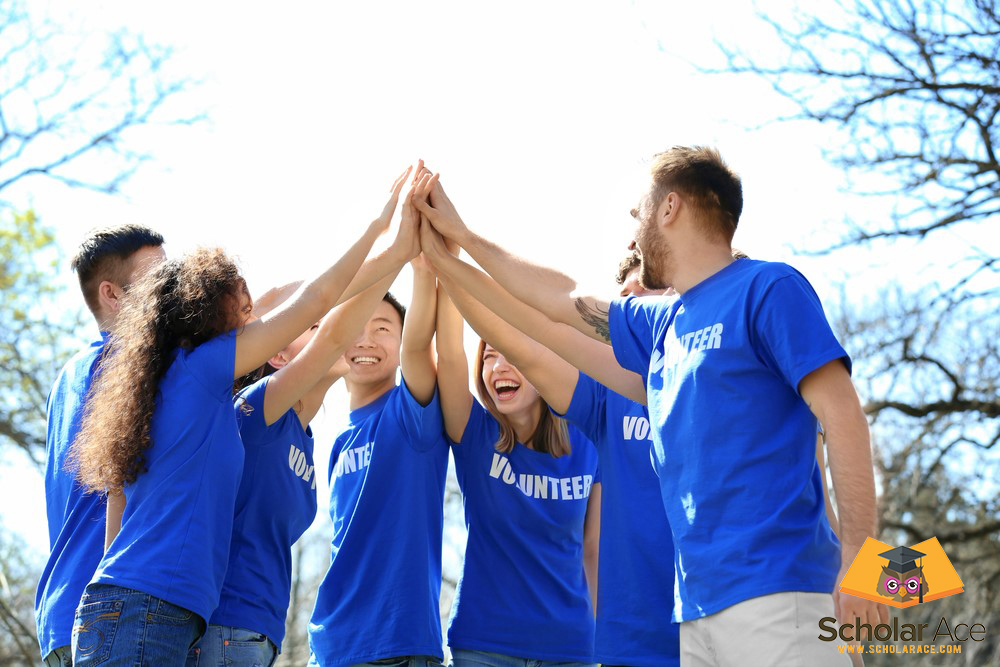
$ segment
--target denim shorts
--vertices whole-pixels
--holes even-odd
[[[188,654],[187,667],[271,667],[277,658],[278,652],[276,645],[263,634],[246,629],[215,625],[209,625],[205,633]]]
[[[190,648],[204,632],[205,622],[199,615],[151,595],[114,585],[90,583],[86,588],[76,612],[72,638],[74,667],[131,667],[144,666],[157,667],[184,666]]]

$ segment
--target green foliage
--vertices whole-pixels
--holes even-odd
[[[64,288],[57,280],[61,260],[52,231],[39,222],[34,212],[17,213],[9,211],[0,212],[0,446],[14,444],[38,464],[43,460],[45,440],[45,405],[48,392],[57,372],[68,356],[67,343],[74,329],[80,325],[80,313],[60,314],[58,298]]]

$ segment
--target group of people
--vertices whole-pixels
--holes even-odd
[[[275,289],[253,301],[235,263],[217,248],[166,260],[159,233],[132,225],[95,231],[71,262],[102,335],[63,367],[49,396],[45,484],[51,553],[35,596],[38,637],[45,666],[268,666],[280,653],[291,586],[291,550],[318,511],[311,422],[333,382],[344,380],[350,397],[349,423],[333,444],[328,470],[332,527],[331,564],[318,590],[309,630],[312,666],[432,667],[444,659],[439,607],[445,478],[451,451],[462,493],[468,542],[447,636],[454,667],[741,665],[834,665],[849,659],[816,637],[820,617],[884,621],[885,608],[834,590],[876,522],[868,427],[849,376],[850,361],[829,327],[819,300],[805,278],[789,266],[735,256],[731,243],[742,208],[741,180],[711,147],[676,147],[653,157],[649,183],[633,213],[637,223],[632,254],[619,266],[620,299],[579,296],[572,278],[516,257],[467,228],[435,175],[420,163],[397,178],[385,208],[342,257],[312,279]],[[388,291],[406,263],[413,269],[413,295],[407,310]],[[385,252],[371,254],[374,241],[387,230],[402,197],[399,231]],[[481,337],[470,381],[463,320]],[[839,511],[835,516],[826,497],[824,437]],[[482,269],[460,259],[463,249]]]

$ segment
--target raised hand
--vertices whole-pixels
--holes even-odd
[[[468,230],[451,201],[447,196],[439,182],[439,174],[429,175],[428,171],[420,177],[415,187],[414,205],[430,222],[441,235],[461,245],[468,235]]]
[[[413,170],[412,166],[406,169],[394,182],[391,189],[391,195],[382,212],[371,224],[371,228],[381,234],[388,230],[393,215],[397,206],[400,194],[408,176]],[[422,161],[420,165],[422,168]]]
[[[413,204],[414,189],[410,189],[403,202],[400,226],[391,248],[404,261],[410,261],[420,254],[419,232],[420,216]]]
[[[419,228],[420,246],[423,256],[432,264],[436,266],[439,261],[451,254],[449,249],[446,244],[445,240],[441,235],[433,226],[426,216],[421,215],[421,222]]]

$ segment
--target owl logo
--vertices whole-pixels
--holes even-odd
[[[890,598],[896,602],[909,602],[916,596],[921,604],[924,596],[930,589],[924,575],[922,563],[917,565],[917,560],[926,555],[909,547],[898,547],[878,555],[889,560],[889,566],[883,565],[881,574],[876,586],[876,593],[881,596]]]

